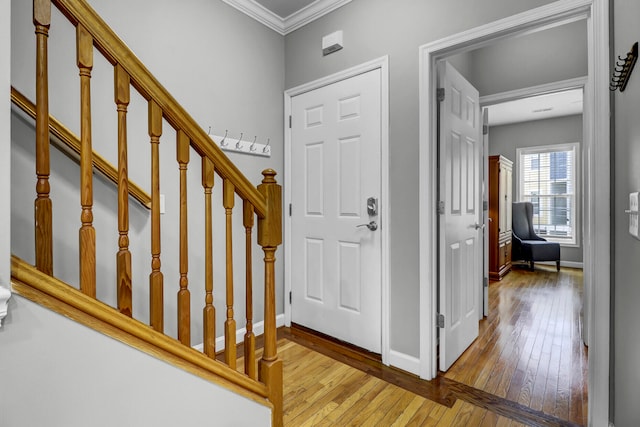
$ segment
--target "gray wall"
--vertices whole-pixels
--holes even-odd
[[[471,2],[463,0],[441,2],[400,0],[391,2],[384,0],[355,0],[336,11],[286,36],[285,41],[286,78],[285,87],[290,88],[384,55],[389,55],[390,91],[390,203],[392,208],[390,221],[391,237],[390,248],[391,300],[390,314],[391,322],[391,349],[413,356],[419,355],[419,292],[418,273],[419,269],[418,212],[418,46],[502,18],[549,3],[545,0],[531,0]],[[321,56],[320,42],[322,37],[336,30],[344,30],[344,49],[326,57]],[[528,69],[534,74],[549,65],[540,59]]]
[[[588,51],[586,19],[539,32],[518,37],[506,39],[486,47],[471,52],[474,73],[470,80],[483,96],[573,78],[586,76],[588,72],[587,67]]]
[[[614,387],[614,422],[617,427],[635,426],[640,425],[640,406],[637,399],[640,394],[640,326],[640,311],[637,307],[640,303],[640,242],[628,234],[628,216],[623,211],[628,208],[628,193],[640,190],[640,122],[638,114],[640,110],[640,71],[636,65],[625,92],[614,92],[615,117],[614,122],[615,137],[613,143],[613,186],[614,190],[611,211],[614,228],[612,245],[614,253],[614,287],[612,294],[614,307],[612,308],[614,340],[612,360],[614,365],[613,373]],[[625,55],[639,38],[637,19],[640,14],[640,2],[630,1],[614,1],[613,6],[614,25],[612,26],[615,40],[612,50],[612,55]]]
[[[52,426],[80,427],[87,426],[157,426],[162,427],[208,425],[227,426],[271,426],[269,408],[157,359],[18,296],[13,296],[10,311],[0,334],[0,425],[13,427]]]
[[[515,202],[517,197],[517,188],[518,182],[516,153],[518,148],[578,142],[582,142],[582,114],[564,117],[542,120],[491,127],[489,133],[489,155],[496,155],[501,154],[514,162],[513,185],[514,192],[513,196]],[[561,247],[561,261],[582,262],[583,258],[582,236],[580,234],[579,247]],[[582,224],[581,210],[578,210],[578,224]]]
[[[581,20],[534,33],[508,38],[479,49],[459,54],[447,59],[477,88],[481,96],[494,94],[573,78],[587,76],[587,68],[588,50],[586,20]]]
[[[150,8],[147,1],[91,0],[91,4],[157,78],[206,131],[212,126],[212,133],[221,134],[228,128],[230,136],[251,139],[257,134],[261,143],[271,138],[272,158],[231,154],[232,159],[251,181],[258,184],[264,168],[275,168],[283,179],[283,141],[284,37],[220,1],[194,0],[183,2],[159,0]],[[79,169],[76,163],[52,148],[51,194],[54,208],[54,274],[72,285],[78,285],[78,260],[77,233],[80,226]],[[165,280],[165,331],[176,336],[176,294],[179,288],[179,208],[179,177],[175,151],[175,132],[165,121],[160,146],[161,193],[166,194],[166,214],[162,216],[162,270]],[[18,112],[12,115],[12,252],[28,261],[33,262],[33,201],[35,197],[34,136],[32,121],[22,119]],[[75,30],[54,7],[49,41],[51,113],[79,135],[79,86],[75,61]],[[192,298],[192,344],[202,343],[202,308],[204,304],[204,207],[199,156],[192,149],[189,170],[189,279]],[[94,182],[94,224],[97,235],[98,298],[115,305],[115,255],[118,249],[117,198],[115,186],[96,175]],[[117,164],[117,118],[113,98],[113,68],[96,52],[92,81],[93,148],[113,164]],[[35,41],[30,2],[14,0],[12,4],[12,84],[33,100],[35,89]],[[148,278],[151,261],[149,212],[130,199],[130,243],[133,259],[134,317],[148,323]],[[147,131],[147,103],[133,89],[128,118],[130,179],[150,192],[150,146]],[[222,181],[217,178],[214,190],[215,256],[214,301],[217,313],[218,336],[222,334],[225,317],[224,270],[224,211],[221,203]],[[235,317],[239,328],[244,327],[244,230],[242,226],[242,202],[237,198],[234,213],[234,253]],[[283,313],[283,251],[277,251],[277,313]],[[253,255],[256,290],[263,281],[262,253],[257,245]],[[255,291],[254,322],[262,321],[263,292]]]
[[[10,235],[11,231],[10,214],[11,209],[10,202],[10,143],[10,121],[11,117],[9,102],[0,103],[0,286],[10,287]],[[10,30],[11,2],[0,2],[0,58],[10,58]],[[6,95],[10,89],[10,61],[1,61],[0,66],[0,92]]]

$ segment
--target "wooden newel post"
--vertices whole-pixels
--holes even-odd
[[[33,0],[33,22],[35,26],[36,42],[36,170],[37,180],[36,187],[37,197],[34,202],[35,250],[36,267],[45,274],[53,275],[52,212],[52,204],[49,196],[50,190],[49,176],[50,172],[49,135],[48,69],[48,33],[51,21],[51,0]]]
[[[270,168],[262,172],[264,177],[261,185],[257,187],[259,192],[264,196],[267,208],[267,213],[265,217],[258,220],[258,243],[264,250],[265,276],[264,323],[264,352],[259,364],[259,380],[265,384],[269,391],[269,399],[274,406],[272,426],[283,426],[283,374],[282,361],[277,358],[275,282],[275,251],[282,242],[282,189],[275,179],[276,172]]]

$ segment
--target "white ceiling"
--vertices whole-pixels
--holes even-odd
[[[489,112],[489,126],[495,126],[565,116],[578,114],[582,114],[583,108],[583,89],[573,89],[566,91],[558,92],[530,97],[488,106]]]
[[[222,0],[226,3],[251,17],[272,29],[280,34],[285,35],[305,25],[350,2],[352,0]]]
[[[318,0],[256,0],[257,2],[271,12],[283,19],[286,18],[311,4],[312,3],[317,3]]]

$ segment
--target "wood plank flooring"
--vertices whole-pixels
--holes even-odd
[[[450,407],[435,402],[429,399],[353,367],[287,339],[280,339],[279,344],[279,354],[284,363],[284,426],[443,426],[522,426],[526,425],[459,399]]]
[[[412,375],[381,364],[378,357],[300,328],[283,328],[279,330],[278,353],[284,364],[284,420],[286,426],[558,426],[574,427],[587,424],[587,353],[581,339],[581,308],[582,274],[580,270],[564,269],[558,274],[554,269],[536,265],[536,273],[516,269],[499,282],[490,283],[491,314],[481,322],[480,336],[449,370],[432,381],[423,381]]]
[[[490,283],[490,315],[480,323],[480,336],[449,370],[445,377],[552,416],[581,425],[587,424],[587,347],[582,344],[582,295],[583,283],[582,270],[564,268],[557,274],[555,267],[536,265],[536,272],[518,268],[506,275],[503,281]]]

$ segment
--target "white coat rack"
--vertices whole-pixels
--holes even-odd
[[[270,139],[267,139],[267,144],[257,143],[257,136],[251,141],[247,140],[243,140],[243,133],[240,134],[240,138],[234,138],[229,136],[226,130],[224,136],[215,135],[211,135],[209,127],[209,135],[218,147],[225,151],[240,153],[258,156],[269,157],[271,156],[271,152]]]

